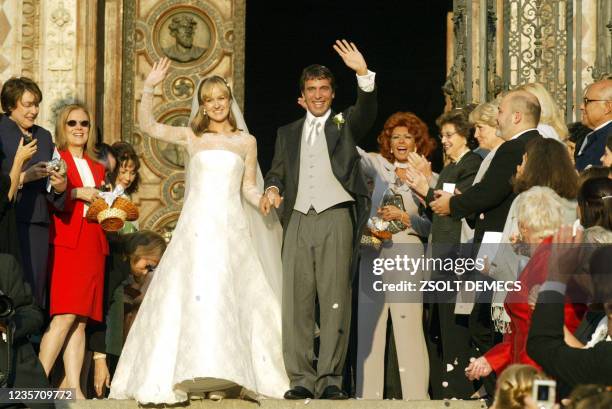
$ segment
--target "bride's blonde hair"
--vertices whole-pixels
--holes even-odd
[[[210,118],[205,113],[203,104],[206,98],[212,97],[212,92],[215,87],[217,87],[223,92],[230,102],[230,109],[228,117],[228,121],[232,127],[232,132],[237,131],[237,124],[231,108],[231,104],[233,100],[231,89],[225,80],[221,76],[214,75],[202,81],[196,95],[199,103],[199,108],[190,125],[195,135],[201,136],[200,135],[206,132],[212,132],[209,130]]]

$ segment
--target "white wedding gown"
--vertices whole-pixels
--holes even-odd
[[[237,384],[258,396],[280,398],[289,387],[282,356],[281,328],[280,241],[278,224],[265,226],[263,234],[273,237],[263,249],[261,243],[266,242],[260,231],[255,238],[245,207],[255,205],[262,193],[257,186],[256,142],[253,136],[243,132],[233,135],[207,134],[198,137],[188,128],[176,128],[155,123],[151,113],[151,94],[144,94],[140,112],[141,129],[154,137],[186,146],[189,154],[187,190],[182,211],[171,241],[156,270],[122,352],[112,384],[110,397],[116,399],[135,399],[142,403],[173,403],[187,400],[189,391],[213,391]]]

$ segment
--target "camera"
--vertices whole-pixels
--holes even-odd
[[[60,158],[56,158],[46,163],[46,170],[49,172],[54,171],[63,176],[67,173],[66,172],[67,166],[64,160]]]
[[[537,379],[539,380],[535,380],[532,389],[532,396],[538,408],[548,409],[552,409],[555,403],[556,395],[556,382],[553,380],[541,380]]]

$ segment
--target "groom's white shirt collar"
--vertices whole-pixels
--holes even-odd
[[[319,117],[315,117],[311,112],[307,110],[306,119],[305,121],[307,125],[311,124],[313,119],[315,119],[322,124],[326,124],[325,123],[331,114],[331,109],[330,107],[325,114]]]

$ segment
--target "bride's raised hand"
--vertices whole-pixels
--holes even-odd
[[[148,75],[145,81],[145,86],[150,87],[154,87],[160,83],[165,78],[167,73],[170,66],[170,60],[165,57],[155,63],[154,63],[153,67],[151,71]]]
[[[336,40],[336,42],[333,46],[334,50],[338,53],[348,67],[354,70],[358,75],[362,76],[368,74],[366,61],[353,42],[349,42],[346,40]]]

